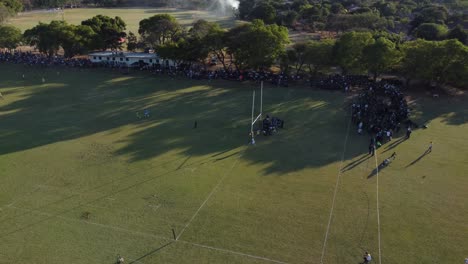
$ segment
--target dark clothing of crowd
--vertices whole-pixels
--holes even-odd
[[[311,80],[310,83],[312,87],[316,87],[321,89],[332,90],[337,90],[348,91],[351,87],[356,86],[367,86],[370,82],[368,76],[364,75],[330,75],[328,76],[320,77],[316,79]]]
[[[262,133],[265,135],[271,135],[276,132],[279,128],[284,128],[284,121],[276,117],[273,117],[271,118],[267,115],[265,119],[262,122]]]
[[[28,52],[0,52],[0,62],[28,65],[29,66],[40,66],[44,67],[51,66],[60,66],[71,67],[75,68],[78,67],[82,68],[87,67],[91,67],[92,65],[91,61],[87,59],[77,58],[66,58],[62,56],[45,56],[45,55]]]
[[[360,129],[368,132],[376,137],[371,139],[371,145],[384,143],[386,141],[391,141],[394,133],[401,129],[402,124],[408,124],[410,111],[398,84],[386,81],[370,82],[363,92],[359,95],[352,105],[352,120],[358,127],[358,133]]]

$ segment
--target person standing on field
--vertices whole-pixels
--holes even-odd
[[[406,135],[406,139],[409,139],[411,135],[412,131],[411,127],[408,127],[407,130]]]
[[[364,260],[363,264],[370,263],[372,259],[371,255],[369,254],[371,253],[365,252],[364,259]]]
[[[431,153],[432,152],[433,142],[431,141],[429,145],[427,151],[426,149],[426,154]]]

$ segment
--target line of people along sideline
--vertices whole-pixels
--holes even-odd
[[[221,69],[213,70],[209,70],[202,66],[196,65],[181,64],[177,66],[164,67],[160,65],[142,65],[129,68],[125,63],[110,61],[111,62],[92,63],[88,58],[67,58],[58,55],[52,56],[31,52],[13,51],[0,51],[0,63],[6,63],[19,64],[44,68],[55,67],[82,68],[100,68],[116,70],[123,74],[127,74],[133,71],[145,71],[155,76],[167,76],[173,78],[186,78],[196,80],[215,80],[219,79],[235,81],[252,81],[258,83],[262,81],[278,86],[287,87],[292,83],[302,83],[312,87],[329,90],[346,90],[353,85],[362,85],[369,78],[365,75],[340,75],[320,76],[312,77],[305,74],[289,74],[282,72],[277,73],[267,70],[250,70],[238,71],[231,68],[228,70]]]

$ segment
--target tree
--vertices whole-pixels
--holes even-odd
[[[193,38],[203,39],[209,32],[216,29],[219,28],[219,24],[211,22],[201,19],[200,19],[196,21],[195,22],[192,27],[189,31],[189,36]]]
[[[60,44],[64,51],[64,56],[70,58],[76,55],[86,54],[93,49],[93,42],[96,34],[89,26],[83,25],[72,25],[64,23],[61,29],[59,38]]]
[[[295,62],[296,74],[298,74],[301,72],[306,60],[307,43],[295,43],[292,50],[288,51],[287,56],[289,61],[294,62]]]
[[[373,4],[373,8],[374,6],[379,11],[382,16],[386,16],[386,17],[390,16],[394,16],[396,14],[397,10],[396,4],[392,2],[381,1]]]
[[[216,35],[216,32],[220,32],[221,30],[220,26],[216,23],[208,22],[204,20],[197,20],[187,34],[182,37],[180,37],[175,41],[167,42],[158,46],[158,52],[163,57],[174,59],[178,63],[185,63],[188,65],[195,63],[200,63],[206,66],[205,61],[211,51],[212,53],[213,43],[210,41],[220,41],[215,37],[223,35]],[[221,52],[217,49],[223,49],[224,46],[220,47],[216,47],[215,52]]]
[[[440,85],[451,83],[462,85],[468,85],[468,47],[467,47],[457,40],[452,39],[443,41],[435,42],[433,53],[434,61],[434,65],[430,68],[433,70],[432,74],[433,78],[431,80]]]
[[[276,10],[270,3],[266,1],[263,1],[256,5],[256,6],[251,12],[249,16],[253,19],[260,19],[264,21],[265,23],[269,24],[274,23],[276,16]]]
[[[245,20],[249,19],[250,14],[251,12],[254,8],[256,4],[256,1],[250,0],[239,0],[239,5],[238,10],[239,14],[239,18]]]
[[[0,0],[0,4],[7,8],[11,15],[15,15],[19,12],[23,10],[23,5],[21,1],[17,0]]]
[[[418,38],[420,38],[428,40],[440,40],[444,39],[446,35],[448,30],[446,26],[444,25],[437,24],[433,23],[424,23],[420,25],[419,25],[414,32],[414,35]]]
[[[132,51],[136,50],[138,47],[138,41],[137,37],[134,33],[130,31],[127,38],[127,50]]]
[[[277,17],[277,20],[278,18],[280,24],[288,27],[292,27],[297,21],[299,17],[299,15],[297,12],[293,11],[289,11],[282,15]]]
[[[448,32],[447,39],[456,39],[460,41],[461,43],[468,44],[468,35],[467,31],[463,29],[460,25],[457,26]]]
[[[334,56],[338,65],[340,66],[344,74],[346,74],[350,71],[357,72],[363,72],[365,69],[365,65],[363,62],[363,52],[365,48],[374,42],[372,35],[368,32],[350,32],[343,34],[337,42],[334,48]]]
[[[2,23],[8,19],[11,15],[7,7],[4,6],[3,3],[0,3],[0,23]]]
[[[410,22],[411,27],[410,31],[414,30],[416,28],[420,25],[424,23],[431,23],[444,24],[446,21],[448,17],[448,11],[445,7],[441,6],[425,6],[427,7],[422,8],[420,12],[415,15],[414,19]]]
[[[429,41],[418,39],[418,40],[405,43],[402,48],[404,54],[401,67],[401,71],[409,83],[411,79],[419,79],[428,82],[434,82],[438,85],[448,83],[448,82],[467,86],[468,82],[468,48],[457,40],[433,41]]]
[[[382,73],[391,69],[397,65],[401,58],[400,53],[396,49],[394,43],[386,38],[380,37],[372,44],[366,47],[363,56],[364,61],[368,69],[373,75],[375,81],[378,75]]]
[[[34,46],[41,52],[50,56],[55,55],[60,48],[61,41],[60,38],[60,33],[61,28],[65,22],[61,21],[52,21],[50,24],[40,23],[36,26],[32,28],[25,31],[24,36],[25,39],[30,46]]]
[[[15,15],[19,12],[22,11],[23,7],[22,3],[18,0],[0,0],[0,23],[2,23],[10,17]]]
[[[227,32],[218,26],[216,27],[212,27],[208,33],[203,40],[203,45],[208,49],[211,54],[215,55],[217,59],[223,65],[223,69],[227,71],[230,66],[231,65],[227,65],[227,61],[229,56],[227,52]],[[232,64],[232,59],[231,62]]]
[[[5,48],[11,50],[16,48],[20,43],[22,39],[22,34],[20,30],[13,26],[9,25],[0,25],[0,48]]]
[[[139,24],[139,32],[145,44],[151,47],[155,47],[159,45],[164,45],[164,44],[177,41],[177,35],[182,33],[182,28],[177,21],[176,18],[168,14],[159,14],[146,19],[141,20]]]
[[[270,67],[279,56],[285,52],[285,47],[289,40],[287,28],[275,24],[271,25],[267,25],[261,20],[254,20],[252,23],[239,26],[228,31],[227,36],[227,49],[229,53],[233,55],[235,65],[238,71],[248,68],[257,69]]]
[[[49,24],[41,23],[31,29],[25,31],[24,38],[30,46],[34,46],[41,52],[50,56],[55,55],[60,48],[63,48],[65,57],[72,57],[78,54],[86,54],[93,46],[93,40],[95,37],[95,33],[89,26],[79,25],[72,25],[68,24],[64,21],[52,21]]]
[[[352,29],[383,29],[387,27],[387,21],[383,18],[380,17],[378,13],[372,12],[365,12],[367,13],[351,14],[343,14],[331,16],[328,21],[327,27],[331,30],[338,31],[346,31]]]
[[[126,26],[125,22],[119,17],[117,16],[114,18],[102,15],[98,15],[90,19],[83,21],[81,24],[85,26],[89,26],[95,34],[95,36],[93,39],[93,45],[94,49],[105,50],[109,49],[116,50],[122,48],[123,40],[126,36],[125,30]]]
[[[336,14],[340,14],[345,13],[345,9],[343,5],[340,3],[334,3],[332,4],[330,9],[331,13]]]
[[[334,61],[333,52],[335,44],[335,41],[331,40],[323,40],[321,41],[311,41],[307,44],[304,56],[305,64],[307,64],[310,72],[315,76],[320,70],[333,65]]]

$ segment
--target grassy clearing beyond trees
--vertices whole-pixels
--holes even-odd
[[[69,23],[78,25],[82,21],[93,17],[100,14],[112,17],[119,16],[127,23],[127,31],[138,32],[138,27],[141,20],[152,16],[158,14],[168,13],[176,17],[181,24],[185,26],[190,26],[195,21],[199,19],[204,19],[210,21],[217,21],[222,27],[229,28],[235,25],[235,18],[231,16],[219,16],[219,14],[207,11],[186,10],[169,8],[80,8],[78,9],[66,9],[63,11],[43,11],[25,12],[18,15],[17,17],[10,19],[9,23],[17,27],[23,31],[34,27],[40,22],[48,23],[53,20],[62,20],[62,18]]]

